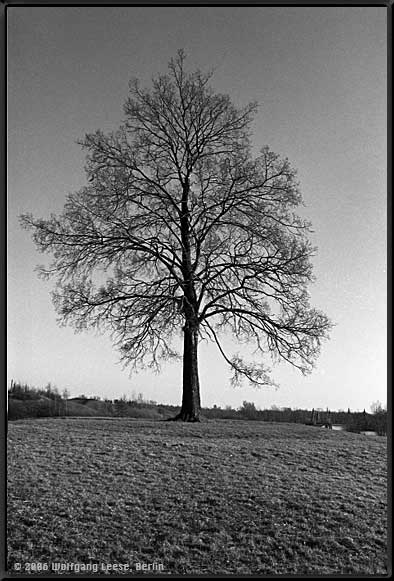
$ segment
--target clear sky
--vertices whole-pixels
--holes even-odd
[[[108,337],[90,333],[76,335],[71,328],[58,327],[50,296],[51,284],[38,279],[33,268],[44,259],[37,253],[29,233],[19,228],[18,215],[30,211],[40,218],[61,211],[67,194],[85,185],[84,154],[75,141],[94,130],[114,131],[122,121],[122,106],[127,96],[129,78],[138,77],[147,85],[155,74],[166,72],[168,62],[180,47],[186,49],[190,68],[216,69],[212,84],[218,92],[227,93],[238,106],[256,100],[261,104],[254,125],[253,142],[257,149],[265,145],[285,157],[297,168],[308,216],[315,227],[312,241],[320,248],[313,265],[317,281],[311,288],[311,304],[325,311],[336,324],[311,376],[304,377],[285,364],[273,369],[273,376],[280,384],[280,390],[230,386],[230,372],[213,345],[202,344],[200,352],[200,377],[202,405],[240,406],[245,399],[261,407],[278,406],[368,409],[373,401],[386,402],[387,270],[387,10],[383,7],[49,7],[9,6],[7,14],[8,56],[8,377],[41,387],[49,381],[61,390],[67,387],[73,396],[80,394],[114,397],[142,393],[145,398],[180,405],[182,372],[180,364],[165,365],[160,375],[141,373],[131,376],[122,367]]]

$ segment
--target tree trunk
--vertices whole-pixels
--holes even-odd
[[[188,422],[200,422],[200,391],[198,371],[198,327],[192,325],[186,321],[184,328],[184,344],[183,367],[183,390],[182,407],[180,413],[173,419]]]
[[[183,394],[181,412],[173,419],[190,422],[198,422],[200,413],[200,393],[198,371],[198,331],[197,300],[193,280],[194,273],[191,256],[190,229],[190,211],[188,205],[188,200],[190,192],[189,176],[187,176],[183,184],[182,202],[181,206],[182,210],[180,226],[181,226],[182,252],[182,264],[183,286],[184,293],[183,302],[183,310],[185,318],[184,333],[183,376]]]

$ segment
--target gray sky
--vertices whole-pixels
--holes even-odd
[[[84,154],[75,141],[95,129],[115,130],[122,121],[122,106],[127,96],[129,78],[137,77],[148,85],[152,76],[166,71],[168,60],[184,47],[190,68],[216,69],[212,84],[217,91],[227,93],[238,106],[256,100],[261,104],[253,128],[256,151],[265,145],[289,159],[298,172],[306,207],[304,212],[312,221],[315,232],[311,240],[320,248],[314,264],[317,281],[311,288],[311,304],[325,311],[336,324],[329,342],[324,344],[314,372],[306,378],[285,364],[273,369],[273,376],[281,385],[281,389],[232,388],[229,383],[230,373],[214,346],[202,344],[200,352],[200,374],[202,405],[240,406],[245,399],[261,407],[286,406],[367,409],[374,400],[386,401],[386,312],[387,96],[387,10],[383,7],[77,7],[40,7],[8,6],[8,376],[40,387],[49,381],[77,396],[81,393],[112,397],[142,392],[146,399],[177,404],[181,402],[181,365],[167,364],[160,375],[142,373],[132,376],[117,363],[118,357],[108,337],[91,334],[75,335],[71,328],[58,328],[49,293],[52,284],[38,280],[33,268],[44,259],[36,251],[29,234],[19,228],[18,214],[29,211],[42,218],[61,211],[67,194],[85,185]]]

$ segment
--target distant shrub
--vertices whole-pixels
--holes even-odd
[[[8,419],[11,420],[22,419],[32,417],[51,417],[61,415],[63,414],[63,410],[62,406],[56,406],[51,399],[21,400],[10,398],[8,408]]]
[[[88,417],[93,417],[98,415],[96,411],[88,406],[74,401],[67,401],[67,416]]]
[[[127,417],[137,418],[144,419],[162,419],[163,416],[159,413],[157,409],[153,408],[135,407],[133,406],[128,410]]]
[[[250,402],[244,401],[242,406],[239,410],[241,415],[246,419],[254,420],[258,418],[258,411],[255,406],[254,402]]]
[[[348,414],[348,416],[345,429],[350,432],[357,433],[367,431],[371,431],[375,432],[379,435],[383,436],[387,434],[387,412],[382,410],[375,414],[361,413],[356,413]]]

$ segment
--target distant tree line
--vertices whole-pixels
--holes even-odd
[[[83,395],[71,398],[67,388],[60,394],[59,390],[49,382],[44,388],[37,388],[13,381],[8,391],[9,396],[8,419],[12,420],[31,417],[81,416],[127,417],[154,419],[166,419],[179,412],[179,406],[159,404],[152,400],[145,400],[142,393],[137,394],[133,393],[131,398],[124,395],[120,398],[112,399]],[[216,405],[210,408],[202,408],[202,417],[206,419],[227,419],[255,421],[313,424],[312,419],[316,420],[314,425],[323,425],[329,420],[334,425],[340,425],[347,431],[358,433],[364,431],[373,431],[384,436],[387,432],[387,409],[379,402],[373,402],[371,406],[371,413],[347,410],[343,411],[296,409],[288,407],[279,407],[274,405],[269,409],[258,410],[253,402],[244,401],[240,408],[234,409],[229,405],[224,408]]]
[[[363,412],[347,410],[348,411],[335,411],[319,409],[318,410],[294,409],[287,407],[280,408],[272,405],[271,409],[258,410],[252,402],[244,401],[242,406],[237,410],[223,410],[225,415],[222,417],[228,417],[229,413],[235,412],[234,419],[236,415],[248,420],[255,420],[275,422],[300,423],[321,426],[329,422],[332,425],[337,425],[342,426],[345,430],[357,433],[365,431],[374,431],[381,435],[387,434],[387,409],[378,402],[372,404],[371,409],[372,413]],[[203,410],[206,414],[212,410]],[[312,421],[317,418],[316,424]],[[221,412],[217,408],[216,413]]]
[[[289,407],[278,407],[274,405],[269,409],[258,410],[253,402],[244,401],[241,407],[237,409],[232,409],[231,406],[227,406],[223,409],[216,406],[212,408],[203,410],[203,414],[206,418],[235,419],[240,419],[258,421],[297,423],[313,425],[312,418],[317,418],[317,422],[314,425],[320,426],[329,421],[334,425],[342,425],[345,430],[354,432],[369,431],[375,431],[382,435],[387,434],[387,411],[381,404],[376,408],[373,403],[371,407],[373,413],[351,411],[349,408],[347,411],[333,411],[320,409],[316,410],[300,409],[293,409]]]
[[[21,383],[11,380],[11,385],[8,391],[10,397],[22,400],[36,400],[45,397],[54,400],[62,398],[57,387],[48,382],[44,388],[39,388],[33,387],[25,383]],[[64,396],[66,390],[64,390],[63,395]]]
[[[90,396],[82,395],[70,398],[69,390],[65,389],[60,395],[58,388],[50,383],[44,388],[36,388],[23,383],[12,380],[8,393],[8,419],[13,420],[33,417],[82,416],[127,417],[161,419],[165,418],[167,410],[175,410],[179,411],[179,407],[173,406],[159,406],[155,401],[143,399],[143,393],[133,394],[130,399],[125,395],[118,399],[104,399],[96,395]]]

